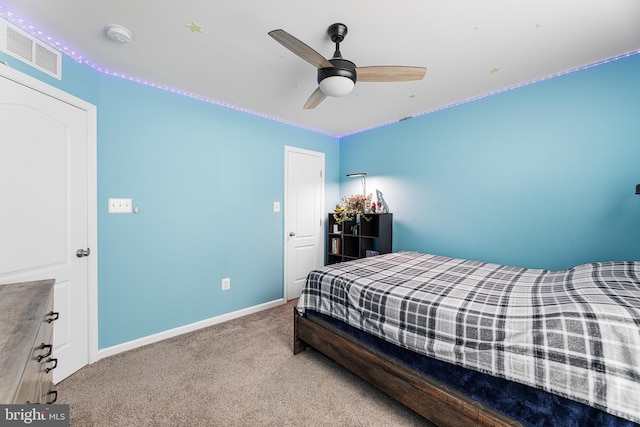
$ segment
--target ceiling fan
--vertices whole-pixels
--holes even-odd
[[[328,96],[338,97],[346,95],[352,91],[356,82],[394,82],[422,80],[426,72],[426,67],[400,66],[376,66],[358,67],[352,62],[343,58],[340,51],[340,44],[344,39],[347,33],[347,26],[340,23],[335,23],[328,28],[327,33],[336,46],[333,57],[328,60],[303,42],[281,29],[273,30],[268,33],[271,37],[298,56],[317,68],[317,78],[319,86],[311,95],[305,104],[303,109],[313,109],[318,105]]]

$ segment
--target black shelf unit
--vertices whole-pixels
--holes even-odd
[[[361,218],[358,227],[354,228],[356,221],[348,221],[338,225],[340,229],[338,233],[334,233],[334,224],[337,224],[332,213],[328,213],[327,244],[327,250],[326,265],[362,258],[366,257],[368,249],[383,254],[392,252],[392,243],[393,213],[378,214],[374,213],[365,215],[368,220]]]

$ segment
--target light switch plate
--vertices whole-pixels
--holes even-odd
[[[280,212],[280,202],[276,201],[274,201],[273,206],[273,211],[276,212]]]
[[[132,213],[132,199],[128,198],[108,198],[108,213]]]

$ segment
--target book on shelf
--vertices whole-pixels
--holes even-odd
[[[365,256],[368,257],[376,256],[379,255],[379,252],[374,250],[366,250]]]
[[[341,238],[335,237],[333,238],[332,239],[332,246],[331,253],[334,254],[338,255],[341,254]]]

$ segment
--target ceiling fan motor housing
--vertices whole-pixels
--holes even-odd
[[[329,60],[333,65],[333,67],[327,68],[322,68],[318,69],[318,83],[328,77],[335,76],[346,77],[350,79],[355,83],[357,79],[356,68],[355,64],[348,60],[340,58],[334,58]]]

